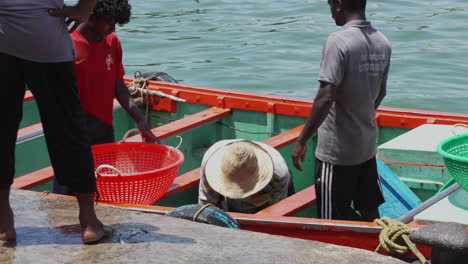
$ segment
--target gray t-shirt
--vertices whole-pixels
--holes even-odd
[[[329,162],[336,165],[355,165],[363,163],[373,157],[376,152],[376,142],[377,128],[375,120],[375,103],[381,89],[386,89],[386,85],[390,63],[391,51],[391,45],[387,38],[371,26],[369,22],[361,20],[354,20],[344,25],[341,30],[331,34],[324,45],[319,77],[319,81],[329,83],[337,86],[336,100],[332,106],[330,112],[318,130],[318,144],[316,152],[317,158],[325,162]]]
[[[64,5],[64,0],[0,0],[0,52],[24,59],[37,62],[59,62],[72,61],[75,53],[73,43],[69,35],[68,30],[63,18],[50,16],[47,11],[50,9],[61,9]]]

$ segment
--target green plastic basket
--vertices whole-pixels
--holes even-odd
[[[468,192],[468,133],[464,134],[451,137],[446,139],[439,143],[437,149],[438,153],[442,155],[445,163],[450,173],[457,183],[464,189]]]

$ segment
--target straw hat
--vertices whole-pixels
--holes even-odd
[[[258,145],[250,141],[237,141],[220,148],[214,152],[208,160],[205,167],[205,175],[209,185],[217,192],[226,197],[234,199],[242,199],[247,197],[260,191],[269,183],[273,176],[273,161],[269,154]]]

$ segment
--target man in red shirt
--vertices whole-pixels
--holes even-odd
[[[145,142],[159,142],[158,138],[152,133],[141,113],[131,96],[123,80],[124,70],[122,63],[122,47],[119,39],[114,32],[116,24],[123,25],[129,22],[131,11],[131,7],[126,0],[99,0],[96,5],[89,19],[78,27],[71,35],[75,45],[77,53],[75,61],[75,72],[77,79],[81,104],[85,110],[88,138],[90,145],[114,142],[113,119],[113,102],[114,96],[121,105],[136,122]],[[70,194],[68,188],[54,181],[54,192],[61,194]]]

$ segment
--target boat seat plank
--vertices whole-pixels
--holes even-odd
[[[378,153],[381,160],[385,162],[414,164],[436,166],[446,166],[441,156],[437,151],[437,146],[441,141],[454,135],[454,133],[459,133],[468,132],[468,129],[461,127],[455,130],[453,125],[424,124],[393,139],[379,146],[378,147]]]
[[[166,193],[162,198],[166,198],[173,195],[183,191],[198,184],[200,179],[200,168],[197,168],[175,178],[174,182]]]
[[[152,129],[152,131],[158,138],[163,139],[175,135],[193,128],[221,118],[230,114],[231,109],[227,108],[222,108],[212,107],[205,110],[191,115],[175,121],[169,123],[156,128]],[[136,135],[132,137],[130,137],[125,141],[130,142],[141,142],[141,135]]]
[[[27,102],[35,99],[34,98],[34,97],[31,91],[29,90],[28,89],[25,93],[24,97],[23,102]]]
[[[296,141],[300,134],[303,129],[304,125],[299,125],[301,126],[296,127],[285,132],[275,136],[263,141],[263,143],[268,145],[276,149],[280,149]]]
[[[284,199],[256,213],[258,215],[288,216],[294,215],[296,213],[316,203],[316,198],[315,185],[313,185]]]
[[[12,187],[22,189],[29,189],[48,182],[52,180],[54,176],[53,168],[50,166],[45,168],[44,168],[25,175],[15,178]]]

